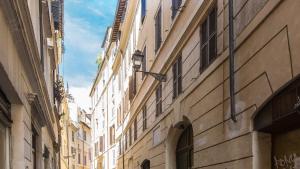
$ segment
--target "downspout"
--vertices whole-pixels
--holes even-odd
[[[229,74],[230,82],[230,99],[231,117],[232,121],[237,122],[236,116],[235,103],[235,99],[234,95],[235,89],[234,68],[234,47],[235,49],[234,42],[234,25],[233,6],[233,0],[229,0],[229,70],[230,76]]]

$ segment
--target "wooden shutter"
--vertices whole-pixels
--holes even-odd
[[[157,13],[155,20],[155,52],[157,52],[157,51],[160,47],[162,39],[161,36],[161,7],[160,7]]]
[[[177,63],[176,61],[172,68],[173,76],[173,99],[177,97]]]
[[[180,55],[179,59],[178,57],[177,66],[177,72],[178,76],[177,74],[178,78],[177,76],[178,83],[177,81],[178,85],[178,94],[182,93],[182,56]]]
[[[146,49],[147,51],[146,47],[144,47],[143,54],[144,55],[142,65],[142,70],[145,72],[146,70],[146,69],[147,63],[146,65],[147,59],[147,54]],[[142,73],[142,80],[144,78],[145,74],[145,73]]]
[[[134,142],[137,138],[137,129],[138,131],[137,124],[137,118],[135,118],[134,123]]]
[[[134,92],[133,89],[134,91],[133,80],[133,76],[130,76],[129,79],[129,100],[132,101],[134,97]]]

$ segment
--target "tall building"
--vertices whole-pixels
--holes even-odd
[[[6,0],[1,0],[0,3],[0,110],[0,168],[3,169],[58,169],[60,140],[59,137],[59,110],[62,94],[61,78],[59,76],[59,70],[58,66],[62,56],[63,22],[62,18],[63,14],[63,0],[26,1]],[[55,3],[58,5],[56,9],[52,8]]]
[[[295,168],[299,167],[300,147],[300,114],[300,52],[299,48],[300,38],[300,1],[290,0],[245,0],[241,1],[227,0],[174,0],[170,1],[136,0],[119,0],[114,21],[104,41],[102,62],[100,66],[90,94],[92,101],[92,127],[96,126],[92,133],[94,146],[93,167],[109,169],[156,168],[176,169],[203,168]],[[98,150],[100,138],[104,138],[102,151]]]
[[[95,96],[92,101],[92,131],[93,155],[93,159],[92,164],[94,168],[100,169],[115,168],[116,164],[117,150],[118,150],[117,143],[115,138],[116,134],[119,130],[119,125],[117,122],[117,115],[121,110],[120,106],[122,101],[121,94],[121,76],[119,73],[117,76],[112,67],[114,62],[116,51],[116,46],[110,44],[110,38],[112,29],[108,26],[106,33],[104,41],[103,39],[102,47],[104,48],[103,53],[99,59],[101,60],[97,77],[94,84],[91,94]]]

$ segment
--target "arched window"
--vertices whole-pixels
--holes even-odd
[[[146,159],[146,160],[143,161],[141,165],[141,169],[150,169],[150,161]]]
[[[192,125],[190,125],[186,127],[180,137],[177,143],[176,152],[176,168],[179,169],[188,169],[192,168],[193,162],[193,132]]]

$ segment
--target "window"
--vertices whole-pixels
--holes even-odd
[[[112,153],[112,163],[114,166],[116,161],[115,154],[115,150],[113,150]]]
[[[83,138],[85,142],[86,140],[86,131],[83,130]]]
[[[134,141],[138,140],[137,139],[137,130],[138,132],[137,123],[137,118],[135,118],[134,123]]]
[[[158,87],[156,90],[156,116],[159,116],[162,112],[162,86],[160,83]]]
[[[110,127],[110,145],[114,144],[115,140],[115,129],[114,125]]]
[[[37,159],[38,155],[37,146],[37,142],[38,136],[36,131],[34,127],[33,126],[32,124],[32,149],[33,165],[33,169],[37,169]],[[1,146],[4,145],[6,144],[1,144]],[[0,165],[4,164],[6,163],[3,163]],[[5,157],[4,155],[3,159]],[[3,161],[5,161],[4,159]]]
[[[122,116],[121,105],[120,105],[117,110],[117,127],[119,127],[122,123]]]
[[[147,128],[147,108],[148,107],[144,106],[142,111],[143,121],[143,130],[144,132]]]
[[[75,140],[75,134],[73,130],[72,132],[72,142],[76,141]]]
[[[180,55],[174,64],[172,69],[173,73],[173,99],[175,99],[178,95],[182,93],[182,59],[181,55]]]
[[[176,152],[176,168],[184,169],[188,169],[192,168],[193,164],[193,132],[192,125],[189,125],[189,126],[185,128],[179,139],[177,143]]]
[[[146,14],[146,0],[141,0],[141,23],[143,24]]]
[[[161,36],[162,33],[161,31],[162,23],[161,8],[161,7],[159,7],[158,11],[155,18],[155,52],[157,52],[161,45],[162,38],[162,34]]]
[[[135,71],[133,71],[132,75],[129,80],[129,100],[132,101],[135,96],[136,92],[136,75]]]
[[[79,161],[81,161],[80,157],[81,158],[80,152],[78,152],[78,164],[82,163]]]
[[[202,23],[201,28],[201,33],[200,31],[201,39],[201,47],[200,66],[200,72],[202,72],[213,62],[216,57],[217,53],[217,38],[216,31],[217,21],[217,17],[216,12],[217,14],[217,9],[215,8],[213,8],[209,14],[204,22]]]
[[[43,21],[44,23],[43,19],[43,15],[42,17],[44,11],[43,10],[43,6],[42,1],[39,1],[39,19],[40,25],[39,23],[40,29],[39,27],[40,33],[40,53],[42,69],[44,71],[44,45],[45,41],[44,40],[44,35],[43,24],[44,26]]]
[[[174,19],[178,11],[182,10],[181,9],[182,0],[172,0],[172,19]]]
[[[71,147],[71,154],[76,154],[76,148],[75,147]],[[75,159],[75,156],[73,156],[73,159]]]
[[[150,161],[147,159],[143,161],[141,165],[141,168],[144,169],[150,169]]]
[[[122,140],[120,138],[119,143],[119,155],[123,154],[122,153]]]
[[[104,150],[104,140],[103,136],[100,136],[99,139],[99,148],[100,152],[103,152]]]
[[[147,54],[146,47],[144,47],[143,54],[144,58],[143,56],[142,65],[142,71],[143,71],[142,75],[142,79],[144,79],[145,73],[143,72],[146,72],[147,68],[147,63],[146,65],[147,59]]]
[[[130,126],[129,131],[129,146],[133,145],[132,144],[132,128]]]
[[[11,154],[10,149],[10,141],[11,136],[10,131],[10,126],[9,128],[11,116],[10,107],[11,106],[7,98],[0,88],[0,168],[2,168],[6,169],[10,168],[10,158]],[[36,149],[36,143],[38,136],[33,126],[32,128],[32,152],[33,168],[36,169],[36,156],[38,151]]]
[[[86,161],[87,160],[85,154],[83,160],[83,165],[86,165],[87,164]]]
[[[125,136],[125,152],[127,149],[127,141],[128,137],[127,139],[128,135],[126,131]]]
[[[118,88],[120,92],[121,89],[121,71],[119,71],[118,76]]]
[[[99,155],[98,154],[98,143],[97,141],[94,145],[95,149],[95,156]]]

